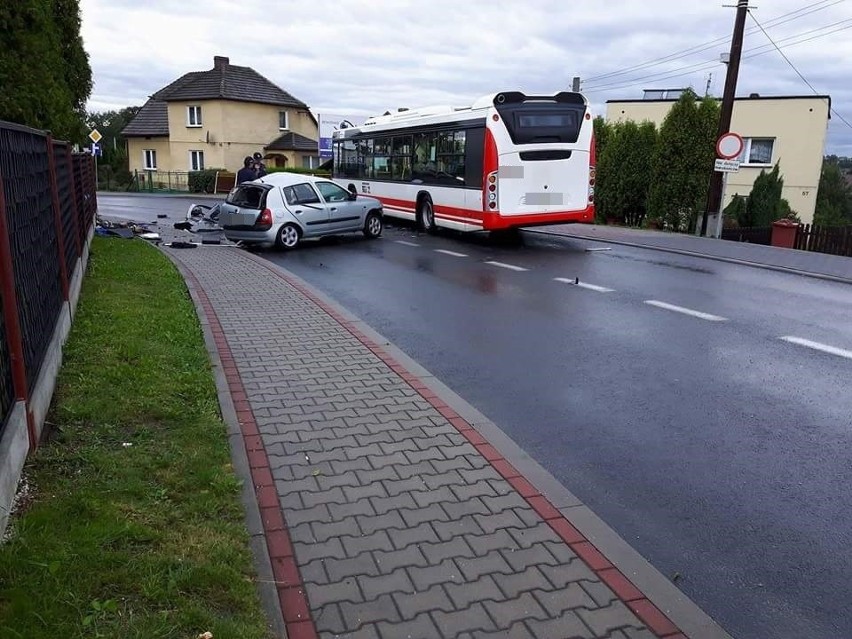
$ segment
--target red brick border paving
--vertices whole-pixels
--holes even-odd
[[[278,497],[265,448],[239,373],[224,332],[211,302],[196,276],[188,267],[184,270],[193,285],[207,319],[219,356],[234,406],[245,446],[254,489],[260,511],[263,530],[288,639],[318,639],[319,635],[310,612],[302,578],[296,560],[292,544]]]
[[[584,562],[652,632],[662,639],[688,639],[686,635],[621,572],[543,495],[527,480],[468,422],[444,402],[418,377],[409,371],[374,341],[357,328],[354,321],[348,319],[300,282],[261,258],[245,253],[249,258],[299,291],[336,321],[404,380],[454,426]],[[186,269],[194,285],[211,329],[232,398],[245,444],[282,612],[289,639],[317,639],[318,635],[310,610],[283,513],[278,500],[267,456],[236,365],[225,335],[212,304],[194,273]]]

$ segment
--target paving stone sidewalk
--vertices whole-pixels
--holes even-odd
[[[206,306],[225,368],[249,453],[252,470],[289,637],[413,638],[476,637],[639,639],[684,636],[475,431],[438,402],[433,394],[351,328],[257,258],[237,248],[220,247],[189,250],[163,249],[184,265]]]

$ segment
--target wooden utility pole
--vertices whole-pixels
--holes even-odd
[[[733,34],[721,108],[719,127],[717,139],[730,131],[730,127],[742,50],[745,23],[749,7],[749,0],[738,0]],[[723,177],[722,173],[713,170],[711,177],[706,209],[703,214],[701,229],[701,235],[706,236],[709,214],[722,214],[722,195]]]

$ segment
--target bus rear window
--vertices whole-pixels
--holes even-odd
[[[572,144],[577,142],[586,109],[583,98],[574,94],[561,94],[554,99],[529,98],[517,93],[500,94],[504,101],[495,100],[495,107],[514,144],[532,144],[551,143]]]

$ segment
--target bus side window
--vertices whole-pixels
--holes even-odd
[[[413,148],[413,158],[412,175],[413,179],[418,179],[425,182],[434,181],[437,173],[436,156],[437,148],[436,133],[422,133],[414,135]]]

